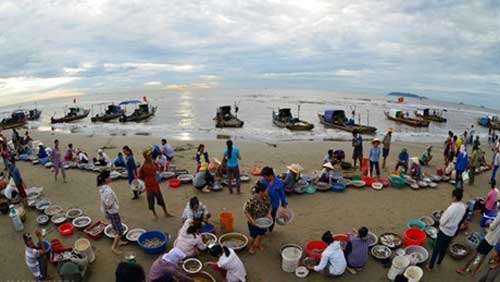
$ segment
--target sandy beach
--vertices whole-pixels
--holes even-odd
[[[378,191],[368,188],[360,189],[348,188],[344,193],[318,192],[312,195],[292,195],[288,197],[290,208],[294,210],[296,217],[291,225],[277,227],[274,232],[265,237],[265,251],[252,256],[245,251],[240,254],[248,273],[248,281],[301,281],[293,275],[282,271],[279,249],[285,243],[295,243],[303,246],[309,240],[319,239],[324,231],[330,230],[334,233],[344,233],[363,225],[376,234],[387,232],[403,234],[408,220],[431,214],[433,210],[444,209],[449,205],[452,186],[441,182],[438,188],[414,191],[407,187],[403,189],[388,188]],[[251,195],[251,186],[257,178],[253,176],[251,182],[243,185],[241,195],[230,195],[227,190],[205,194],[199,192],[190,185],[184,185],[177,189],[169,188],[165,182],[160,185],[169,211],[176,216],[172,218],[161,218],[155,222],[150,219],[145,194],[137,201],[130,200],[132,194],[126,180],[115,181],[112,185],[119,198],[122,221],[132,228],[159,229],[171,234],[174,238],[181,225],[180,217],[188,199],[197,195],[201,201],[207,205],[212,214],[212,221],[218,227],[218,214],[223,208],[234,213],[234,231],[248,234],[246,222],[242,209],[244,203]],[[349,142],[290,142],[273,144],[240,142],[234,139],[235,146],[240,148],[242,159],[240,166],[242,173],[249,173],[253,166],[271,166],[278,172],[285,172],[288,164],[299,163],[310,173],[321,168],[322,159],[329,148],[346,150],[346,158],[350,161],[352,150]],[[26,162],[19,162],[19,168],[28,187],[43,186],[45,196],[64,208],[79,207],[94,220],[104,218],[99,209],[99,194],[96,185],[96,174],[77,170],[68,170],[68,183],[55,182],[50,171],[42,166],[34,166]],[[123,145],[129,145],[134,151],[137,159],[142,161],[141,150],[147,145],[160,143],[159,138],[148,136],[95,136],[72,134],[54,134],[50,132],[33,132],[33,138],[51,146],[54,139],[60,139],[62,149],[70,143],[85,150],[92,158],[99,147],[105,147],[107,155],[113,158]],[[0,249],[3,254],[0,258],[0,281],[32,280],[32,276],[25,264],[24,257],[24,245],[20,234],[14,231],[8,216],[0,216],[0,240],[2,244]],[[96,249],[96,260],[90,267],[86,281],[114,281],[114,271],[118,262],[124,258],[112,254],[110,249],[112,241],[106,238],[91,242]],[[422,281],[475,281],[481,276],[459,275],[454,270],[465,261],[456,261],[447,255],[442,266],[431,273],[426,271]],[[336,281],[387,281],[387,269],[370,256],[369,262],[364,270],[354,275],[347,272]],[[197,141],[168,141],[175,147],[189,149],[176,152],[175,163],[178,169],[186,169],[193,173],[195,169],[194,159]],[[477,176],[475,186],[465,186],[464,200],[487,194],[490,172]],[[427,144],[409,144],[393,143],[387,165],[392,170],[402,146],[408,148],[410,156],[419,156]],[[137,253],[137,260],[144,268],[147,274],[156,256],[144,254],[138,246],[130,244],[122,248],[122,252],[133,251]],[[54,224],[47,224],[47,239],[59,238],[69,247],[79,238],[85,237],[85,233],[77,231],[70,237],[60,237]],[[221,158],[226,143],[222,140],[203,141],[211,157]],[[433,164],[428,170],[435,173],[435,166],[442,166],[441,140],[436,140]],[[29,209],[24,231],[33,232],[37,227],[36,218],[38,211]],[[327,281],[320,274],[313,273],[308,276],[307,281]],[[475,217],[468,233],[478,230],[479,217]],[[481,141],[489,161],[491,153],[485,139]],[[364,154],[368,154],[369,144],[364,143]],[[55,269],[51,264],[49,271],[52,275],[56,275]],[[462,233],[455,241],[466,241]],[[207,261],[210,257],[204,254],[201,261]],[[385,177],[390,174],[390,169],[382,172]],[[480,273],[484,274],[486,267],[485,263]],[[221,282],[221,276],[214,276]]]

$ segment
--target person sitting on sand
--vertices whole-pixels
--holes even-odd
[[[176,239],[174,242],[174,247],[178,248],[188,257],[194,257],[198,256],[200,250],[202,251],[206,249],[207,245],[203,241],[202,237],[199,232],[201,225],[201,221],[191,219],[187,219],[179,231]]]
[[[111,248],[114,253],[118,255],[122,253],[117,249],[121,246],[127,244],[127,242],[121,239],[124,234],[124,228],[121,222],[121,218],[119,212],[119,205],[118,198],[115,193],[110,186],[111,180],[110,173],[108,170],[104,170],[98,175],[97,180],[97,186],[99,187],[99,191],[101,199],[101,210],[105,216],[110,222],[117,235],[114,240]]]
[[[398,162],[395,168],[396,172],[397,171],[401,165],[404,169],[406,173],[408,170],[409,155],[407,149],[408,148],[403,148],[399,155],[398,160]]]
[[[186,254],[182,252],[179,248],[174,247],[168,252],[162,255],[154,261],[150,269],[149,278],[151,282],[157,282],[174,281],[174,278],[181,282],[194,282],[194,279],[185,274],[184,272],[178,269],[178,265],[180,261],[186,258]]]
[[[349,234],[349,241],[346,248],[345,253],[346,258],[348,267],[356,269],[360,269],[364,267],[368,260],[369,245],[368,240],[368,230],[366,227],[362,227],[357,230],[353,230],[354,234]]]
[[[155,161],[156,163],[158,168],[158,172],[160,172],[160,173],[165,171],[168,170],[168,169],[170,165],[168,160],[166,156],[162,153],[160,153],[157,157]]]
[[[294,191],[295,186],[300,178],[300,174],[303,169],[299,164],[292,164],[289,166],[287,166],[288,171],[283,182],[284,182],[284,188],[285,192],[290,193]]]
[[[40,160],[48,158],[48,155],[45,148],[43,144],[40,144],[38,147],[38,151],[37,156]]]
[[[497,208],[497,197],[498,197],[496,189],[496,180],[491,180],[490,183],[490,189],[485,200],[481,199],[477,200],[474,204],[474,205],[473,211],[480,210],[481,214],[487,212],[494,210]]]
[[[192,197],[186,205],[182,215],[182,221],[184,222],[189,219],[194,220],[203,221],[207,221],[210,217],[211,215],[208,210],[206,205],[199,201],[197,197]]]
[[[327,183],[330,185],[334,184],[333,183],[333,170],[334,168],[331,163],[326,163],[321,167],[323,167],[322,172],[321,170],[320,176],[317,182]]]
[[[93,159],[94,165],[99,166],[107,166],[110,162],[110,160],[106,153],[101,149],[98,149],[98,157]]]
[[[486,235],[479,244],[474,251],[474,255],[469,258],[466,263],[462,268],[457,269],[458,274],[464,274],[467,270],[470,265],[478,259],[479,260],[471,270],[473,276],[479,270],[483,262],[489,253],[495,246],[500,240],[500,216],[497,216],[493,222],[490,225]]]
[[[257,249],[264,250],[262,243],[263,237],[266,233],[266,229],[261,228],[257,226],[256,219],[266,217],[271,219],[271,202],[268,196],[267,190],[267,186],[261,182],[257,182],[256,186],[254,188],[255,193],[250,200],[247,201],[244,206],[244,210],[248,223],[247,222],[250,235],[248,246],[249,246],[249,254],[253,255]]]
[[[339,149],[333,152],[334,160],[332,163],[334,166],[338,164],[340,164],[344,161],[345,157],[345,152],[343,150]]]
[[[216,165],[212,164],[203,163],[199,170],[193,179],[193,186],[197,189],[201,191],[206,193],[211,192],[210,188],[206,186],[208,186],[212,187],[213,186],[215,181],[214,176],[216,172]]]
[[[421,180],[423,176],[423,171],[421,166],[417,157],[413,157],[411,158],[410,158],[408,166],[408,174],[412,177],[417,180]]]
[[[172,215],[168,213],[166,206],[163,196],[161,192],[157,177],[157,167],[152,158],[152,148],[150,147],[143,151],[144,163],[140,168],[138,174],[138,178],[144,181],[147,195],[148,207],[152,214],[153,220],[157,220],[158,216],[157,215],[154,207],[155,203],[155,198],[158,205],[162,207],[165,217],[169,217]]]
[[[73,148],[73,144],[70,143],[69,145],[68,143],[68,147],[64,155],[64,160],[67,161],[73,161],[75,158],[75,152]]]
[[[126,166],[126,159],[124,157],[122,152],[118,152],[118,153],[116,158],[112,160],[111,165],[112,168],[125,168]]]
[[[207,151],[205,150],[205,146],[204,144],[200,144],[198,147],[197,152],[195,157],[197,165],[196,166],[196,171],[198,172],[201,166],[205,163],[209,164],[210,162],[209,156]]]
[[[25,260],[28,267],[30,271],[36,280],[34,281],[44,281],[53,279],[48,274],[47,268],[48,264],[47,259],[48,250],[46,250],[44,245],[40,230],[36,229],[35,234],[37,237],[38,241],[37,245],[33,240],[33,236],[29,233],[24,233],[23,238],[25,245]]]
[[[78,163],[82,163],[84,164],[89,163],[89,158],[87,153],[78,148],[77,151],[77,161]]]
[[[323,159],[323,164],[324,164],[328,162],[332,163],[333,165],[334,161],[334,151],[331,149],[329,149]]]
[[[206,265],[211,267],[215,271],[221,274],[225,281],[230,282],[246,282],[246,278],[247,274],[245,267],[243,263],[234,250],[227,247],[218,244],[209,248],[209,252],[212,257],[218,258],[218,262],[207,262]]]
[[[174,158],[175,157],[174,150],[170,144],[168,144],[166,139],[162,139],[161,142],[162,146],[162,150],[161,150],[163,154],[167,157],[168,161],[171,162]]]
[[[308,266],[308,269],[313,270],[317,272],[321,272],[333,276],[341,276],[345,271],[347,267],[347,263],[341,246],[339,241],[334,241],[332,234],[329,230],[322,235],[322,241],[328,245],[326,249],[322,252],[320,261],[318,265],[314,266]],[[325,273],[325,269],[328,271]]]
[[[433,146],[428,146],[425,151],[424,151],[419,159],[419,161],[420,165],[424,166],[428,166],[433,157],[431,153],[432,147]]]

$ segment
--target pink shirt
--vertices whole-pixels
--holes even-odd
[[[485,208],[489,210],[492,210],[494,207],[495,203],[497,200],[497,194],[495,190],[496,189],[490,189],[490,190],[487,195],[487,199],[485,201]]]

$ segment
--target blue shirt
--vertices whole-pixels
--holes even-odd
[[[284,188],[284,184],[281,180],[274,176],[274,180],[272,185],[266,180],[262,177],[259,181],[264,184],[268,187],[268,194],[271,201],[272,209],[276,209],[280,206],[280,202],[281,202],[281,206],[287,206],[288,204],[285,193]]]
[[[116,157],[112,162],[113,165],[119,167],[126,167],[126,161],[124,157]]]
[[[15,165],[11,164],[9,168],[9,173],[10,175],[13,179],[16,185],[21,185],[23,181],[23,180],[18,169]]]
[[[373,162],[378,162],[380,157],[380,147],[371,147],[369,154],[369,160]]]
[[[163,153],[169,158],[173,158],[174,156],[174,151],[170,144],[166,143],[168,144],[163,145]]]
[[[354,147],[354,150],[358,152],[362,152],[363,149],[362,144],[362,139],[361,135],[358,135],[358,136],[352,139],[352,144],[354,145],[355,143],[359,143],[358,145]]]
[[[136,170],[136,165],[135,161],[133,157],[133,155],[129,155],[128,157],[127,155],[127,162],[126,164],[128,176],[129,185],[134,179],[134,174]]]
[[[456,170],[462,171],[466,170],[466,169],[468,165],[468,161],[467,154],[465,153],[459,153],[457,156],[457,161],[455,167]]]
[[[38,158],[40,159],[47,158],[48,156],[45,150],[45,147],[40,147],[38,153]]]
[[[238,158],[239,150],[237,147],[233,147],[232,150],[231,158],[228,158],[228,153],[226,148],[224,151],[224,156],[225,156],[227,161],[226,163],[228,168],[234,168],[238,167]]]
[[[399,155],[399,161],[408,161],[409,159],[409,154],[406,152],[401,152]]]

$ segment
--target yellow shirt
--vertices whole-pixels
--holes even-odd
[[[463,141],[462,137],[458,137],[455,143],[457,149],[461,149],[460,148],[463,143]]]

